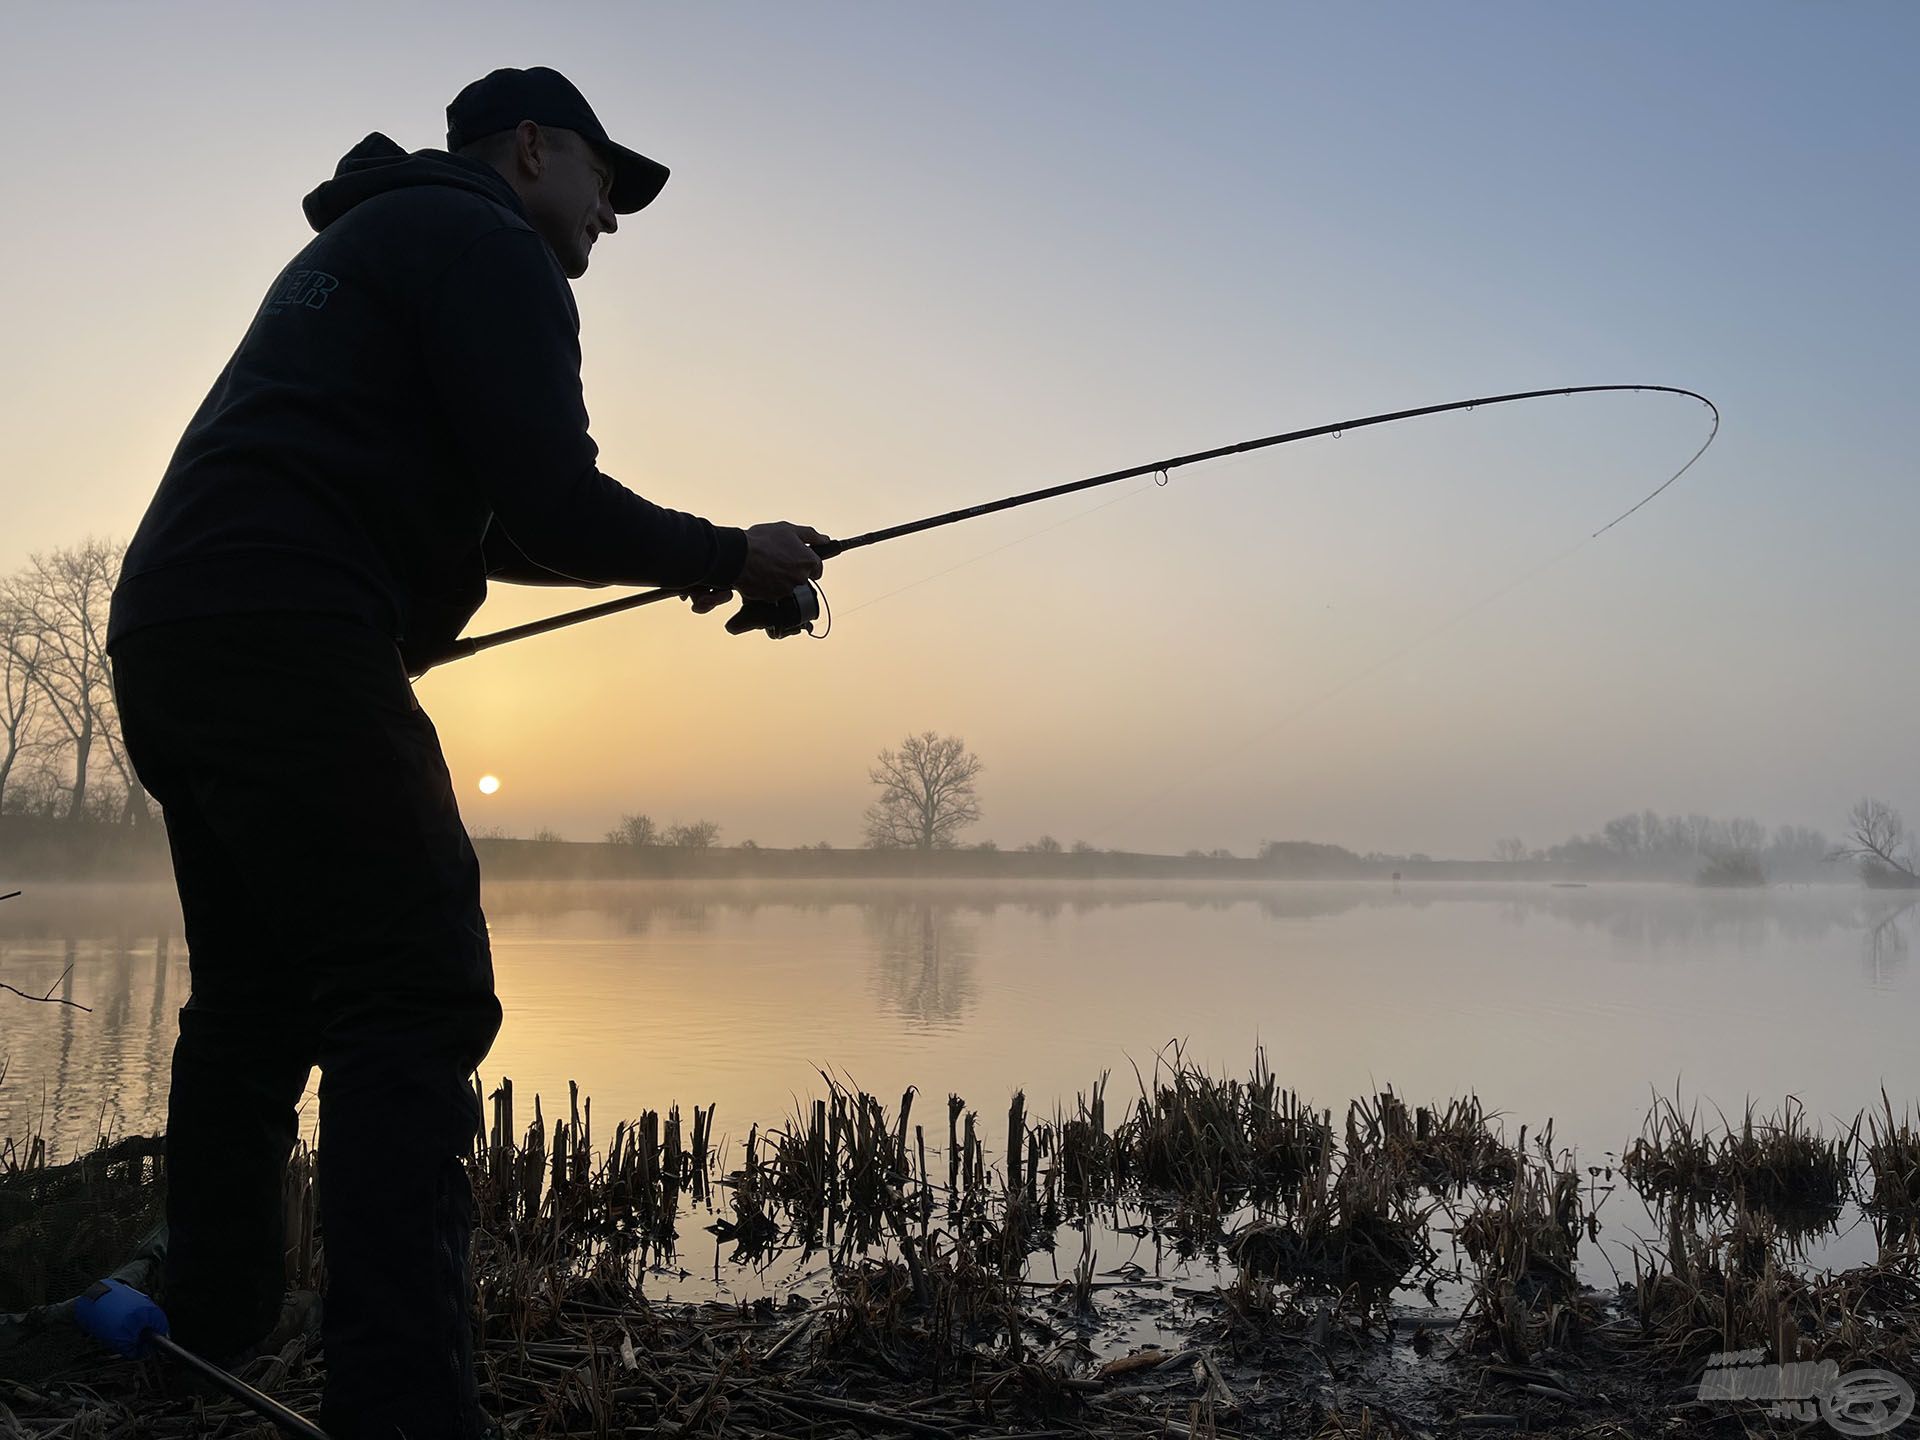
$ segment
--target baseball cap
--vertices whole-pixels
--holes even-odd
[[[479,138],[514,128],[523,120],[574,131],[590,142],[615,171],[610,200],[615,213],[624,214],[640,210],[658,196],[670,173],[668,167],[613,142],[578,89],[560,73],[545,66],[498,69],[464,87],[447,107],[447,147],[453,152]]]

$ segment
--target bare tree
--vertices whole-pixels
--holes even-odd
[[[124,742],[116,704],[106,712],[100,735],[120,784],[120,793],[117,819],[120,823],[135,827],[150,824],[155,814],[149,807],[147,794],[133,766]]]
[[[105,642],[108,608],[120,565],[119,546],[90,538],[75,548],[32,555],[25,571],[13,583],[14,598],[37,634],[26,670],[73,749],[73,779],[66,818],[77,821],[85,817],[88,778],[93,746],[105,727],[116,726]]]
[[[611,844],[625,844],[639,847],[660,844],[660,839],[655,822],[646,814],[628,813],[622,815],[620,823],[606,833],[605,842]]]
[[[1831,852],[1829,859],[1856,859],[1870,878],[1875,865],[1896,872],[1914,885],[1920,885],[1920,875],[1914,871],[1912,857],[1912,840],[1897,809],[1871,797],[1864,797],[1850,810],[1845,840]]]
[[[41,706],[40,693],[31,676],[30,665],[36,647],[37,631],[28,615],[15,599],[11,583],[0,584],[0,806],[4,806],[7,785],[17,762],[36,747],[35,728]]]
[[[666,845],[684,848],[705,849],[714,847],[718,840],[721,828],[717,823],[709,820],[700,820],[685,824],[674,824],[668,830],[665,841]]]
[[[898,752],[884,748],[868,776],[881,792],[865,815],[866,843],[872,848],[913,848],[924,850],[952,848],[960,831],[982,815],[974,784],[983,762],[968,751],[959,736],[940,736],[930,731],[904,739]]]
[[[6,800],[6,813],[56,818],[65,813],[67,803],[66,787],[55,764],[58,748],[44,739],[46,726],[42,726],[36,733],[30,756],[24,756],[25,768],[17,768],[10,779]]]
[[[1527,847],[1519,836],[1508,836],[1496,840],[1494,847],[1494,858],[1498,861],[1509,863],[1524,861],[1527,857]]]

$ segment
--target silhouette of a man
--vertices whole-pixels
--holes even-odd
[[[319,1187],[327,1269],[323,1422],[339,1440],[468,1440],[484,1432],[470,1345],[469,1194],[463,1163],[481,1123],[470,1079],[500,1026],[476,867],[433,726],[412,697],[409,665],[458,634],[494,579],[543,584],[648,584],[690,588],[701,611],[741,594],[776,599],[820,572],[815,530],[780,522],[739,530],[649,503],[598,471],[581,396],[578,318],[569,282],[585,274],[595,242],[660,193],[667,169],[611,141],[581,94],[554,70],[498,70],[464,89],[448,108],[448,150],[406,153],[381,133],[367,136],[303,202],[316,236],[275,280],[239,347],[188,427],[128,551],[108,633],[126,740],[140,778],[163,807],[191,956],[191,988],[174,1053],[167,1138],[170,1244],[161,1291],[180,1343],[220,1358],[259,1342],[279,1318],[284,1286],[282,1184],[309,1070],[321,1067]]]

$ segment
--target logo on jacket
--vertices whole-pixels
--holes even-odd
[[[298,269],[288,272],[267,299],[264,309],[268,315],[278,315],[295,306],[318,309],[323,307],[332,291],[340,284],[338,278],[320,270]]]

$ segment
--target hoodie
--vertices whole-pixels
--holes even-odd
[[[108,644],[145,625],[206,616],[284,611],[342,614],[380,628],[411,658],[452,640],[484,599],[488,577],[548,584],[730,586],[746,559],[745,532],[650,503],[599,471],[581,391],[578,313],[567,277],[505,180],[487,165],[437,150],[408,153],[377,132],[356,145],[303,203],[316,236],[274,280],[242,341],[188,426],[127,552],[111,609]]]

